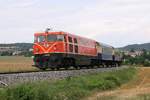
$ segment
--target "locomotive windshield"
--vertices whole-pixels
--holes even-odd
[[[64,35],[47,35],[47,37],[42,35],[35,37],[35,42],[40,42],[38,43],[48,41],[49,42],[60,41],[64,41]]]
[[[44,42],[45,40],[45,36],[41,36],[43,35],[37,37],[37,42]]]
[[[62,35],[49,35],[48,34],[47,39],[48,42],[59,41],[63,41],[64,40],[64,36]]]

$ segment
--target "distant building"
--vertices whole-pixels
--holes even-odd
[[[31,52],[34,50],[31,48],[28,50]]]
[[[135,51],[133,52],[127,51],[124,52],[125,55],[133,57],[140,56],[145,52],[142,51]]]
[[[0,47],[0,52],[7,52],[5,51],[10,52],[15,51],[19,48],[15,46],[11,46],[13,47]]]
[[[19,55],[23,52],[21,51],[15,51],[11,54],[14,55],[12,56]]]
[[[13,55],[18,54],[22,51],[19,51],[19,48],[15,46],[10,46],[12,47],[3,46],[5,47],[0,47],[0,55],[4,53],[5,52],[6,52]]]

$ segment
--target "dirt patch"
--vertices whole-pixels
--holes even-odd
[[[107,91],[99,93],[97,93],[92,96],[87,99],[89,100],[102,100],[99,98],[104,97],[114,97],[116,98],[112,100],[125,100],[133,98],[137,96],[138,95],[146,94],[150,94],[150,67],[142,67],[141,69],[140,67],[137,78],[130,82],[126,84],[121,86],[121,87],[116,90],[111,91]]]

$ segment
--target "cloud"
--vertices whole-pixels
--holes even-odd
[[[150,24],[150,15],[149,11],[150,7],[150,1],[148,0],[91,0],[93,1],[87,0],[77,0],[73,1],[67,0],[54,0],[56,1],[48,0],[43,1],[39,0],[5,0],[1,0],[0,3],[0,32],[1,30],[0,37],[1,42],[33,42],[33,36],[34,32],[41,31],[45,30],[46,27],[52,27],[55,29],[65,31],[83,36],[101,41],[105,43],[111,44],[115,46],[120,46],[129,44],[136,43],[150,42],[149,38],[150,32],[149,28]],[[20,37],[23,36],[23,38],[13,39],[11,38]]]
[[[115,2],[106,4],[108,3],[102,5],[102,7],[100,3],[94,6],[96,7],[86,8],[81,11],[80,12],[79,16],[76,16],[80,21],[81,19],[80,23],[79,27],[80,27],[79,31],[81,31],[81,29],[86,30],[89,35],[85,35],[88,36],[90,36],[100,41],[104,41],[109,43],[118,46],[134,43],[138,43],[149,42],[149,37],[145,37],[150,33],[145,31],[149,29],[150,18],[149,20],[150,14],[148,9],[150,9],[150,2],[139,1],[139,3],[133,2],[130,5],[130,2],[129,2],[122,6],[121,7],[119,1],[115,0],[118,2],[114,3]],[[94,34],[89,34],[93,32]],[[78,26],[73,26],[76,27]]]

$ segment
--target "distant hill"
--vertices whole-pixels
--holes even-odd
[[[146,49],[146,50],[150,51],[150,43],[146,43],[142,44],[137,44],[129,45],[124,47],[118,48],[122,50],[130,51],[131,49],[138,50]]]
[[[19,50],[24,51],[26,51],[30,49],[31,47],[32,49],[33,44],[31,43],[13,43],[9,44],[0,44],[0,47],[10,47],[14,46],[19,48]]]

